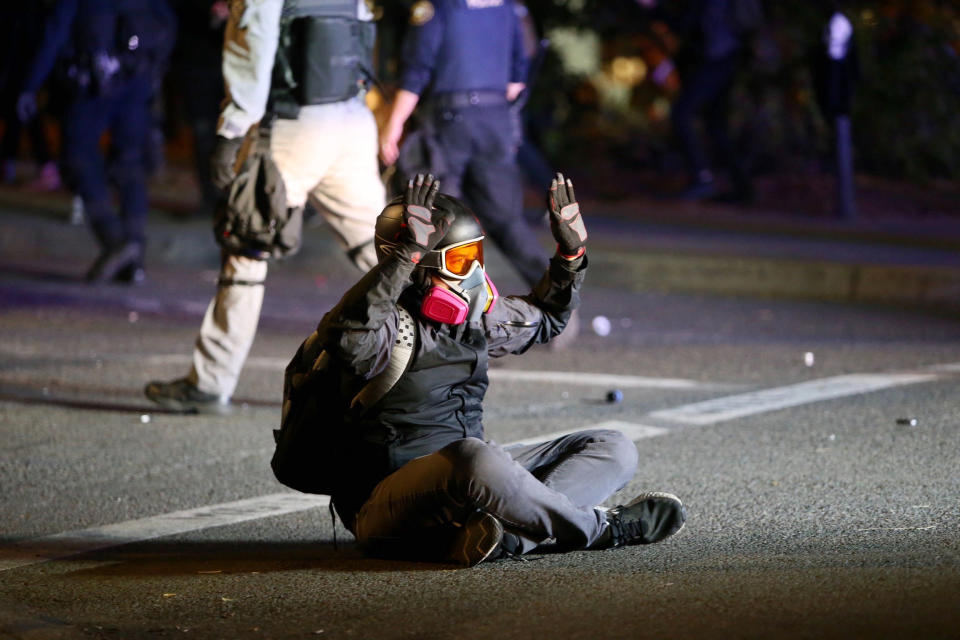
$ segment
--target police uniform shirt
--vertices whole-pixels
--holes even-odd
[[[409,29],[403,45],[400,87],[421,96],[426,90],[434,94],[464,91],[504,91],[508,82],[525,82],[527,60],[524,55],[521,27],[514,11],[512,0],[418,0],[411,9]]]

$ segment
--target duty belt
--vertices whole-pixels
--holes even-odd
[[[436,108],[457,109],[478,106],[490,106],[507,105],[507,100],[504,91],[481,90],[483,91],[476,91],[448,92],[438,94],[432,97],[430,101]]]

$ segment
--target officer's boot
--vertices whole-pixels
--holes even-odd
[[[100,254],[88,270],[84,279],[90,284],[99,284],[121,279],[121,274],[127,274],[131,279],[124,281],[132,283],[138,264],[142,274],[142,264],[143,248],[141,243],[123,240],[117,224],[113,219],[109,211],[109,203],[85,203],[87,211],[90,216],[92,228],[101,246]]]

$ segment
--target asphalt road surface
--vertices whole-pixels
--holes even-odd
[[[282,367],[347,282],[330,277],[274,272],[267,311],[236,397],[243,409],[231,417],[182,416],[155,410],[140,394],[145,382],[184,374],[213,273],[188,263],[154,268],[147,288],[90,288],[27,266],[0,277],[0,638],[518,638],[960,638],[960,404],[960,323],[955,315],[880,307],[623,292],[605,285],[603,271],[590,273],[578,339],[564,351],[542,348],[497,362],[485,406],[489,437],[511,443],[595,425],[615,425],[634,436],[641,458],[638,474],[610,503],[648,489],[674,492],[688,505],[688,525],[664,544],[610,551],[540,555],[460,569],[451,566],[365,559],[339,524],[335,535],[324,498],[289,492],[273,479],[268,463],[278,419]],[[599,336],[590,327],[598,314],[609,320],[610,334]],[[501,292],[518,288],[511,274],[500,274]],[[611,389],[621,389],[623,402],[605,402]]]

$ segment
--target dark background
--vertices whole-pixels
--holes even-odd
[[[631,0],[529,0],[527,4],[541,35],[551,41],[531,86],[527,112],[527,137],[541,149],[549,163],[577,176],[583,194],[613,201],[673,193],[683,185],[683,163],[672,136],[668,111],[682,83],[684,41],[672,29]],[[860,215],[934,217],[960,215],[960,41],[960,12],[954,2],[933,0],[903,1],[841,3],[854,26],[859,75],[851,111]],[[731,110],[731,131],[756,182],[757,196],[749,208],[757,213],[773,209],[806,216],[834,216],[832,129],[816,100],[816,60],[823,47],[821,37],[834,3],[803,0],[764,2],[766,24],[750,40],[736,81]],[[197,134],[191,123],[191,110],[212,109],[221,94],[210,46],[219,36],[215,30],[204,33],[203,20],[211,1],[185,2],[173,2],[181,16],[181,29],[174,57],[155,106],[157,125],[154,181],[174,182],[180,190],[200,192],[192,178]],[[410,0],[380,3],[379,75],[389,97],[396,71],[396,58]],[[49,84],[40,101],[48,107],[43,121],[56,153],[58,101],[56,88]],[[671,59],[682,73],[662,86],[652,81],[650,72],[663,57]],[[2,50],[5,67],[27,64],[10,46]],[[665,0],[663,7],[682,11],[683,0]],[[30,158],[31,144],[25,137],[21,144],[21,158]]]

